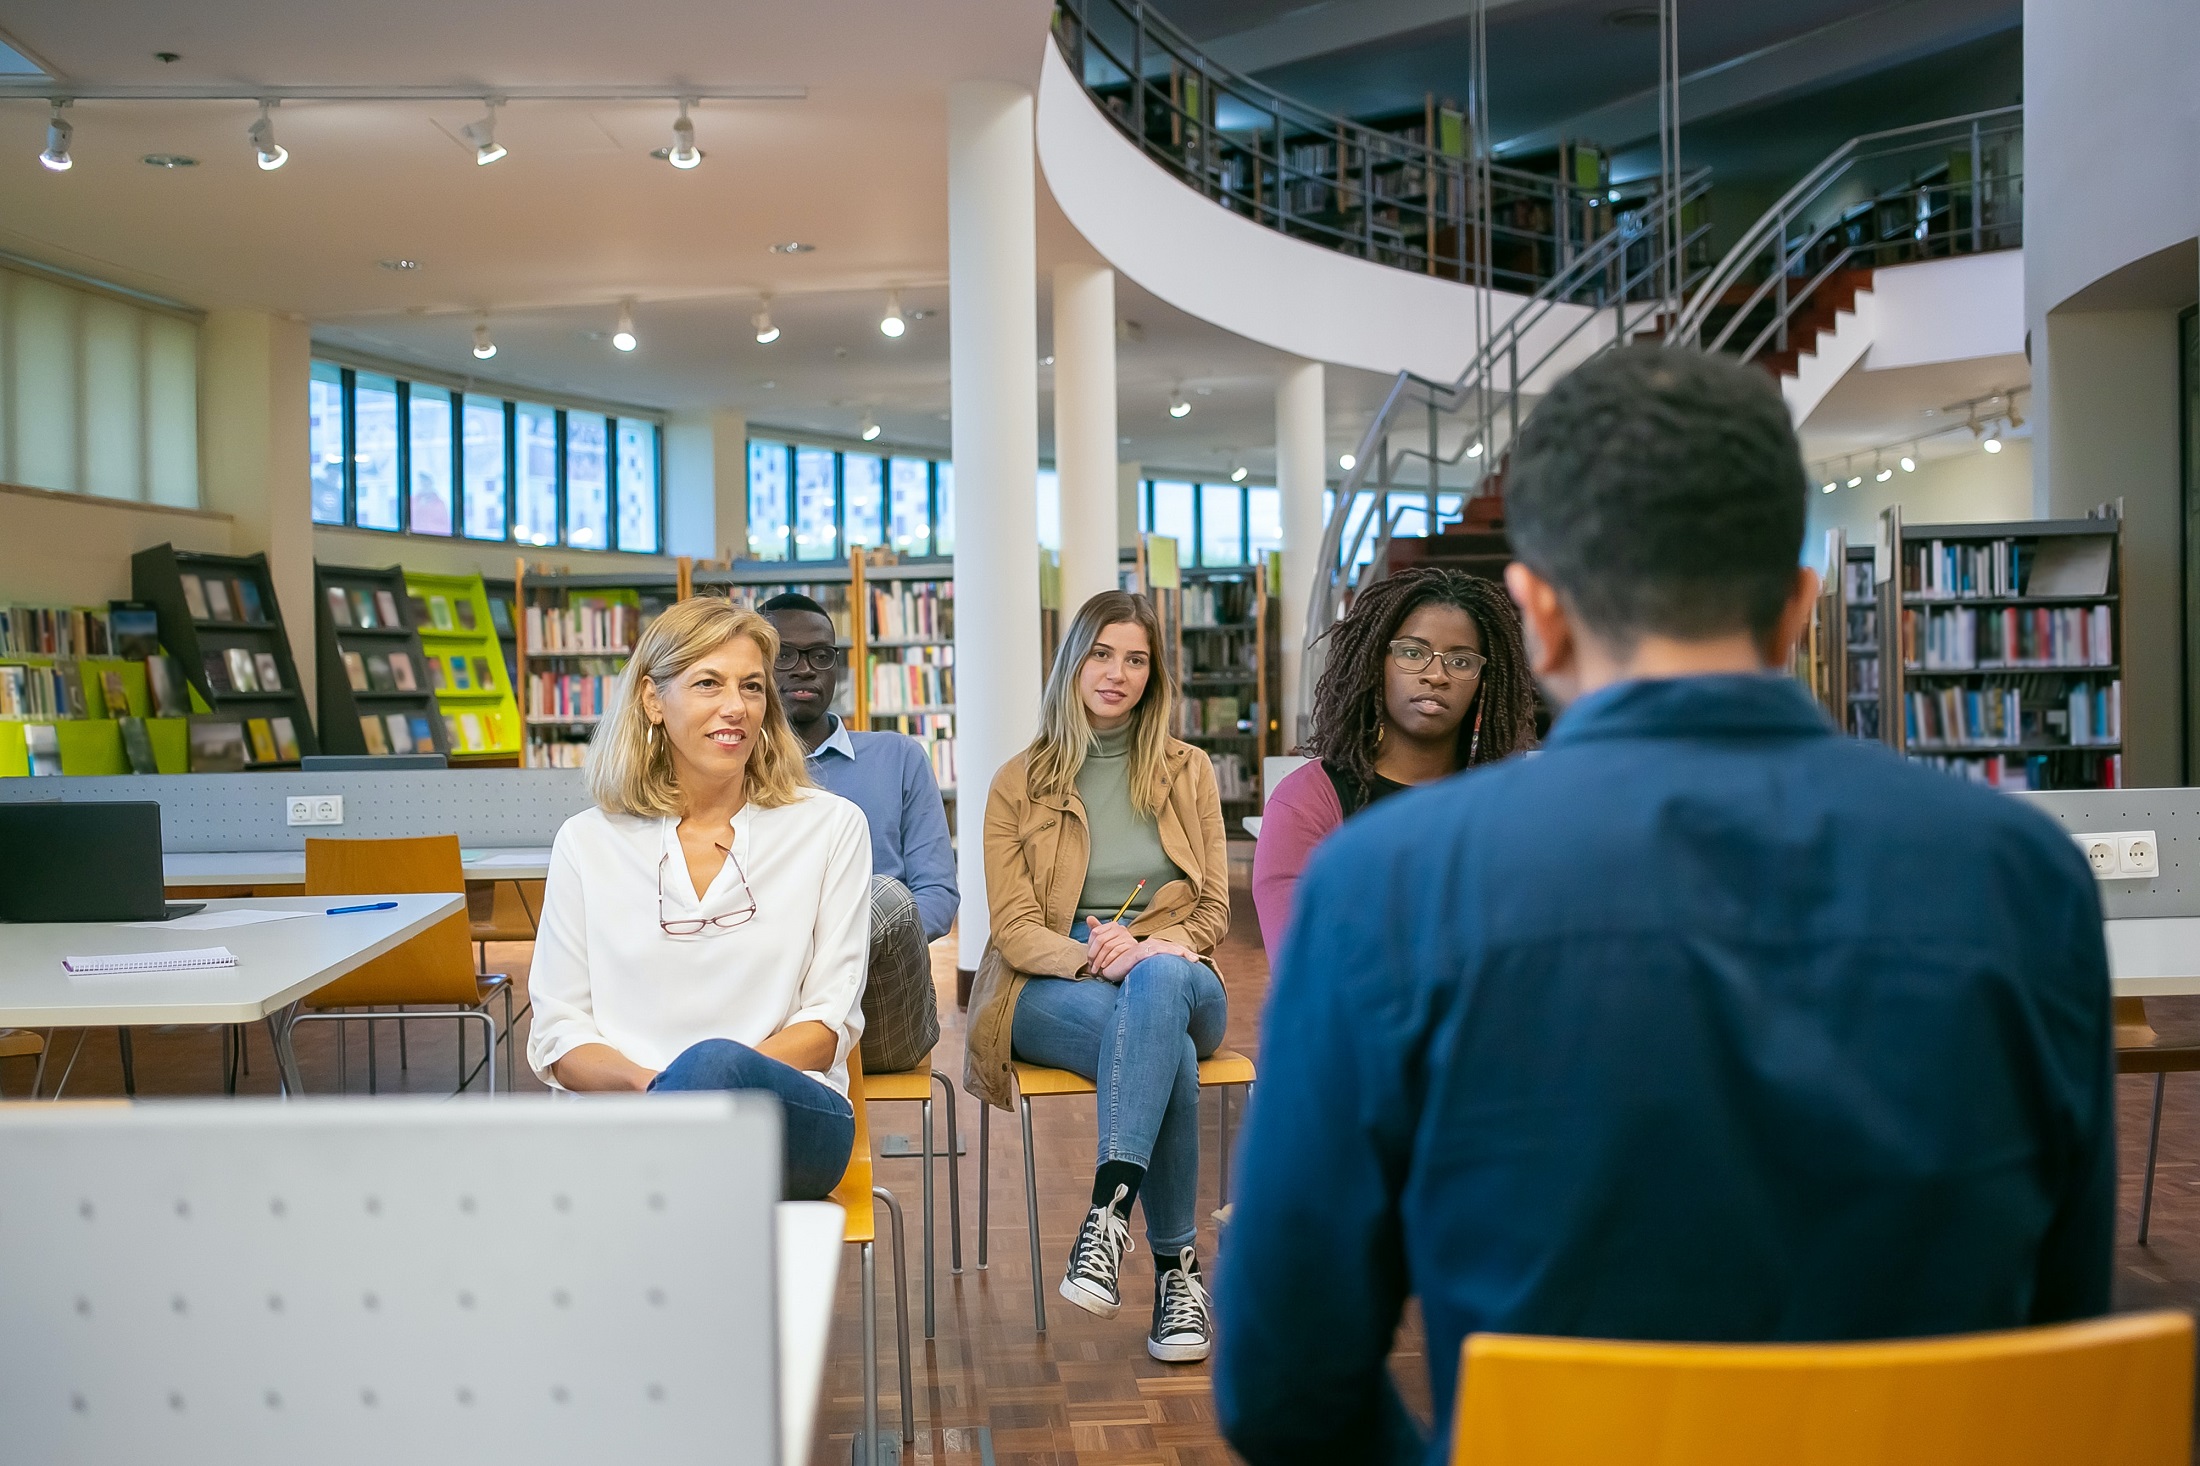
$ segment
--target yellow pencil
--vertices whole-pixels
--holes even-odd
[[[1114,918],[1111,919],[1111,923],[1120,923],[1124,913],[1142,890],[1147,881],[1141,879]]]

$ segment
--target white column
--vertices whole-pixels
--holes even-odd
[[[949,100],[950,348],[953,463],[955,468],[956,720],[958,875],[961,893],[959,967],[974,971],[983,953],[989,924],[983,865],[983,821],[989,787],[998,767],[1025,747],[1036,728],[1040,667],[1036,505],[1037,441],[1037,355],[1033,103],[1031,92],[1001,82],[967,82],[951,87]]]
[[[1312,689],[1300,687],[1306,623],[1324,525],[1322,498],[1328,475],[1325,421],[1325,375],[1321,362],[1303,362],[1287,368],[1276,387],[1276,449],[1284,544],[1281,569],[1282,743],[1286,750],[1298,745],[1300,715],[1310,710]]]
[[[1053,331],[1055,455],[1060,491],[1062,605],[1065,623],[1093,595],[1117,587],[1117,404],[1114,273],[1105,266],[1065,261],[1053,272]]]
[[[733,560],[748,556],[748,496],[747,421],[743,411],[728,409],[712,414],[714,525],[714,558]]]
[[[317,707],[314,562],[308,419],[311,348],[309,328],[303,321],[260,311],[218,310],[209,313],[202,327],[200,421],[203,507],[232,516],[234,553],[265,552],[306,703]]]

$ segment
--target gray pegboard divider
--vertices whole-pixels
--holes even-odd
[[[456,833],[465,848],[547,847],[566,818],[591,806],[581,770],[455,769],[309,774],[290,770],[254,773],[0,779],[0,803],[41,800],[156,801],[162,809],[163,850],[173,853],[302,850],[307,837],[394,838]],[[286,801],[294,795],[332,795],[344,798],[344,823],[334,826],[289,826]]]
[[[2200,788],[2152,789],[2045,791],[2019,795],[2053,818],[2071,835],[2153,829],[2158,839],[2158,876],[2152,879],[2098,881],[2105,918],[2200,917]]]
[[[336,1466],[414,1460],[574,1466],[600,1460],[707,1460],[735,1466],[778,1466],[774,1203],[779,1189],[779,1114],[768,1097],[681,1095],[625,1104],[518,1101],[455,1105],[423,1100],[189,1101],[106,1111],[11,1105],[0,1119],[0,1219],[8,1260],[0,1272],[0,1411],[9,1462],[119,1462],[150,1458],[175,1466],[306,1460]]]

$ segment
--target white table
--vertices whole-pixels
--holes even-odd
[[[820,1395],[844,1232],[845,1212],[833,1202],[782,1202],[776,1207],[776,1224],[782,1466],[800,1466],[808,1460]]]
[[[303,850],[288,851],[168,852],[163,857],[165,884],[178,887],[246,885],[258,886],[303,885],[305,861]],[[549,847],[461,849],[462,861],[468,881],[541,880],[547,877],[550,854]]]
[[[2200,917],[2115,918],[2104,922],[2114,996],[2141,997],[2200,995]]]
[[[0,924],[0,1028],[100,1027],[169,1024],[239,1024],[268,1019],[285,1093],[303,1092],[290,1042],[290,1022],[300,999],[465,908],[462,895],[451,893],[347,897],[262,897],[208,902],[207,909],[286,909],[315,912],[305,918],[212,930],[190,930],[111,923]],[[232,968],[73,978],[61,969],[64,956],[106,955],[226,946],[240,961]],[[320,915],[331,904],[352,905],[379,900],[394,901],[395,909],[333,916]]]

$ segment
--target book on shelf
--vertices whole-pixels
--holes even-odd
[[[297,761],[300,757],[300,749],[293,720],[288,716],[277,716],[269,719],[276,744],[279,758],[284,761]]]
[[[494,689],[494,676],[491,664],[487,657],[477,655],[470,658],[474,685],[477,690],[489,691]]]
[[[100,673],[100,683],[104,713],[108,718],[122,718],[130,715],[130,707],[127,692],[121,672],[116,669],[108,668]]]
[[[133,774],[153,774],[159,771],[151,740],[149,729],[144,718],[124,717],[118,720],[126,760]]]
[[[389,653],[388,666],[395,690],[410,692],[418,690],[418,683],[412,661],[408,653],[399,651]]]
[[[498,597],[490,597],[488,602],[493,628],[500,637],[511,638],[514,634],[509,604],[505,599]]]
[[[350,600],[346,588],[332,585],[326,588],[325,596],[333,625],[343,629],[351,629],[355,624]]]
[[[1870,561],[1853,561],[1844,565],[1842,572],[1845,578],[1844,597],[1852,609],[1860,603],[1870,603],[1875,596],[1874,567]]]
[[[396,690],[389,657],[380,653],[369,653],[366,659],[366,667],[370,691],[387,692]]]
[[[477,611],[471,599],[461,597],[454,605],[457,627],[461,631],[471,632],[477,629]]]
[[[407,715],[406,722],[416,750],[424,752],[434,750],[434,737],[429,717],[424,714],[415,713]]]
[[[251,579],[239,577],[232,580],[231,584],[239,619],[249,623],[265,623],[267,619],[257,585]]]
[[[278,692],[284,690],[278,664],[272,653],[263,651],[252,654],[259,690],[265,692]]]
[[[24,728],[30,775],[38,777],[59,776],[63,771],[61,761],[58,730],[53,725],[33,723]]]
[[[385,628],[401,629],[403,625],[393,593],[388,588],[377,588],[374,592],[374,598],[378,619]]]
[[[135,660],[134,654],[114,650],[109,612],[77,608],[14,606],[0,608],[0,656],[38,656],[101,657],[113,655]],[[152,650],[157,651],[157,625]]]
[[[2106,527],[2099,535],[2049,536],[2030,541],[2004,537],[1983,543],[1951,542],[1937,538],[1905,545],[1903,568],[1903,595],[1918,598],[2095,597],[2107,594],[2113,551],[2113,536]]]
[[[190,718],[188,730],[189,772],[241,772],[246,764],[244,726],[238,719],[204,715]]]
[[[380,718],[372,714],[361,714],[359,718],[359,725],[363,741],[369,755],[383,755],[390,751],[386,735],[386,730]]]
[[[1902,647],[1906,666],[1921,671],[2017,668],[2076,668],[2115,665],[2113,610],[2107,604],[2094,606],[1905,609],[1902,614]]]
[[[617,655],[627,655],[639,627],[639,608],[623,604],[582,601],[562,609],[529,605],[525,611],[526,646],[530,655],[571,653]]]
[[[237,619],[230,595],[228,582],[218,577],[203,577],[202,582],[205,594],[205,601],[212,620],[227,622]]]
[[[254,657],[248,648],[230,647],[223,652],[227,675],[231,690],[242,693],[247,693],[260,691]]]
[[[404,715],[397,713],[384,714],[383,719],[391,751],[400,754],[408,754],[415,751],[415,743],[409,721]]]
[[[246,720],[251,762],[270,763],[277,761],[279,756],[270,720],[266,718],[257,717]]]
[[[149,603],[133,601],[111,601],[107,615],[106,654],[128,661],[141,661],[160,654],[157,608]],[[96,628],[85,654],[100,655]]]
[[[186,681],[180,663],[172,656],[160,655],[146,659],[148,691],[154,717],[185,717],[189,712],[189,700]]]
[[[870,612],[867,632],[872,639],[886,641],[927,639],[951,642],[953,635],[953,587],[951,581],[931,582],[884,582],[866,586]]]
[[[178,578],[189,616],[196,621],[211,620],[209,603],[199,576],[184,572]]]
[[[894,714],[912,709],[952,705],[955,700],[952,645],[912,646],[881,653],[871,666],[869,681],[870,709],[873,714]]]
[[[61,696],[63,716],[72,719],[83,719],[91,716],[89,701],[80,664],[75,658],[57,658],[54,667]]]
[[[371,690],[364,656],[358,652],[346,651],[341,653],[341,659],[348,685],[355,693]]]
[[[434,630],[449,631],[456,627],[450,600],[447,596],[436,594],[428,597],[428,623]]]

